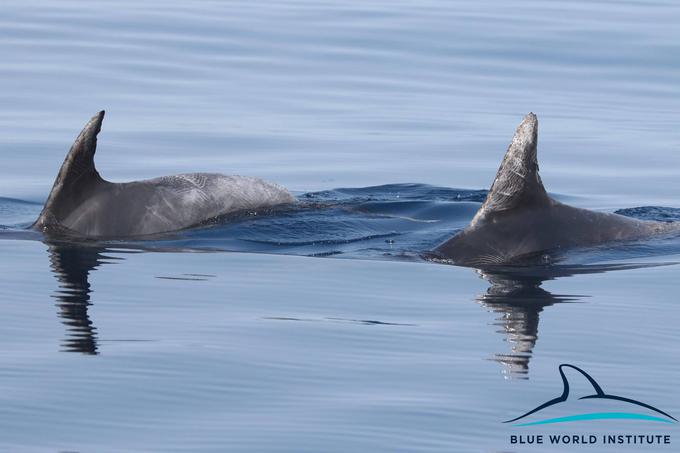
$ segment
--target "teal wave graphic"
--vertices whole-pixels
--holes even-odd
[[[547,419],[534,422],[513,425],[518,427],[525,426],[551,424],[569,422],[593,420],[616,419],[628,419],[652,421],[666,423],[674,423],[673,421],[654,416],[634,413],[618,412],[603,412],[599,413],[580,414],[569,416]]]

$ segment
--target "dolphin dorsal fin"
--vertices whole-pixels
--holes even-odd
[[[539,175],[539,168],[537,158],[537,143],[538,121],[535,114],[529,113],[518,126],[488,194],[482,206],[473,219],[472,225],[494,213],[511,210],[521,206],[532,205],[548,204],[550,200]]]
[[[71,147],[61,167],[46,203],[35,225],[40,226],[61,222],[70,212],[84,200],[90,186],[103,181],[95,167],[94,160],[97,142],[97,136],[100,131],[105,112],[101,111],[88,122],[80,133]]]

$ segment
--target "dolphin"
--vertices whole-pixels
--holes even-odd
[[[48,233],[64,233],[87,238],[111,238],[140,236],[175,231],[199,225],[212,219],[232,213],[261,210],[295,202],[294,197],[283,187],[254,177],[225,175],[212,173],[196,173],[167,176],[147,180],[121,183],[114,183],[104,180],[97,171],[94,162],[97,140],[105,113],[101,111],[89,121],[75,141],[65,159],[42,211],[32,228]]]
[[[518,127],[485,200],[467,228],[435,247],[431,255],[433,259],[471,267],[506,265],[534,264],[538,258],[539,263],[551,263],[554,254],[574,247],[591,246],[613,241],[633,240],[680,231],[680,227],[673,223],[638,220],[613,213],[598,212],[572,207],[556,201],[548,195],[540,178],[537,157],[538,120],[535,114],[528,113]]]

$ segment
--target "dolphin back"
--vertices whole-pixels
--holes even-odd
[[[207,173],[194,173],[168,176],[148,180],[110,185],[94,193],[89,199],[74,210],[64,223],[66,227],[88,237],[121,237],[140,236],[180,230],[196,226],[229,214],[260,211],[280,205],[294,202],[294,198],[285,188],[258,178],[245,176],[231,176]]]
[[[445,241],[434,249],[434,256],[459,264],[480,267],[492,265],[525,264],[544,264],[553,260],[552,254],[574,247],[594,245],[610,241],[636,239],[650,235],[665,233],[676,227],[666,223],[641,221],[616,214],[592,211],[569,206],[552,199],[547,193],[540,177],[537,155],[538,121],[534,113],[529,113],[518,127],[485,200],[467,228]]]
[[[257,178],[244,176],[229,176],[212,173],[196,173],[162,177],[148,180],[125,183],[114,183],[103,180],[96,169],[94,160],[97,144],[97,135],[100,131],[104,115],[102,110],[88,122],[73,144],[59,172],[44,208],[32,228],[51,233],[66,233],[89,237],[124,237],[144,235],[174,231],[198,225],[214,218],[241,211],[254,211],[294,202],[294,197],[283,187]]]

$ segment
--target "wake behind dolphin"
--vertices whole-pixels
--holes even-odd
[[[206,173],[183,174],[127,183],[112,183],[102,179],[95,167],[94,157],[104,115],[102,110],[88,122],[72,146],[60,170],[48,199],[40,215],[32,227],[47,232],[68,233],[86,237],[128,237],[175,231],[196,226],[208,220],[232,213],[269,208],[294,201],[293,196],[284,188],[257,178]]]

